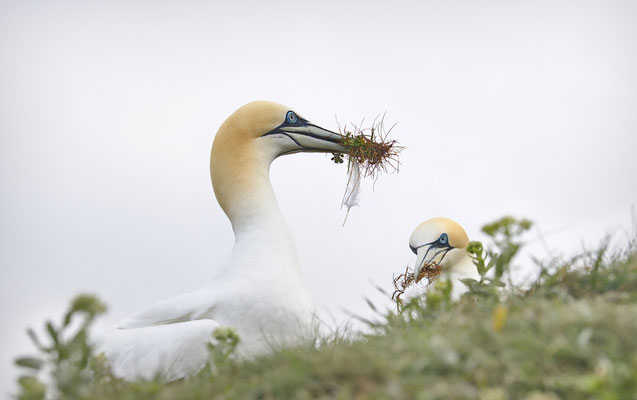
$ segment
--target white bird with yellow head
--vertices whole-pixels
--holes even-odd
[[[115,375],[127,379],[150,379],[156,377],[169,381],[192,375],[203,367],[208,358],[207,345],[215,328],[222,326],[234,327],[241,338],[236,353],[242,357],[254,357],[279,347],[298,345],[314,339],[316,331],[314,302],[301,277],[294,240],[281,213],[270,182],[269,169],[273,160],[282,155],[300,152],[346,152],[340,143],[342,136],[311,123],[287,107],[268,101],[255,101],[237,109],[219,128],[212,147],[210,169],[214,192],[219,204],[231,222],[235,237],[235,243],[227,261],[217,268],[213,280],[201,290],[165,300],[132,317],[111,326],[96,339],[97,351],[105,354]]]
[[[457,222],[447,218],[438,217],[424,221],[415,228],[409,240],[409,245],[413,253],[417,256],[413,275],[418,276],[425,267],[434,263],[440,266],[441,278],[452,281],[452,298],[457,299],[466,291],[466,286],[459,280],[467,278],[479,280],[480,276],[476,268],[473,264],[466,251],[469,240],[467,233]]]

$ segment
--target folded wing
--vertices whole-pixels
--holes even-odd
[[[170,381],[190,376],[198,372],[205,364],[208,358],[207,343],[213,343],[212,333],[220,324],[211,318],[211,313],[214,308],[210,295],[205,292],[194,292],[162,301],[139,314],[110,326],[96,337],[94,344],[97,354],[104,354],[114,374],[118,377],[130,380],[158,378],[165,381]]]

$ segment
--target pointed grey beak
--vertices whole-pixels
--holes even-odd
[[[432,244],[429,244],[422,246],[417,249],[417,259],[414,268],[415,277],[419,275],[423,268],[433,262],[438,264],[442,261],[445,256],[453,247],[449,246],[435,246]]]
[[[343,136],[335,132],[330,131],[310,123],[299,126],[281,126],[266,135],[277,134],[282,134],[287,136],[295,142],[298,148],[285,152],[284,154],[300,152],[327,152],[346,153],[348,149],[339,143],[343,140]]]

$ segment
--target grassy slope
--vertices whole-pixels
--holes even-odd
[[[565,267],[557,268],[527,291],[497,296],[493,288],[478,287],[455,304],[448,302],[441,284],[425,298],[407,305],[403,313],[386,316],[386,321],[376,327],[378,333],[350,343],[336,340],[317,349],[286,350],[249,363],[223,362],[214,375],[208,370],[189,380],[167,384],[156,382],[127,383],[111,379],[107,374],[99,372],[87,385],[89,398],[112,399],[309,398],[426,398],[532,399],[583,398],[622,399],[637,398],[637,258],[624,256],[623,260],[572,271]]]
[[[328,344],[319,350],[301,349],[284,351],[256,361],[239,365],[228,363],[213,377],[208,374],[187,381],[166,385],[151,383],[97,385],[93,394],[96,398],[212,398],[309,398],[324,397],[347,398],[361,397],[380,398],[525,398],[599,398],[618,399],[637,398],[637,261],[633,260],[602,268],[593,275],[586,272],[569,272],[563,269],[525,293],[512,294],[502,303],[488,293],[466,295],[457,305],[451,305],[440,291],[430,294],[428,308],[418,304],[410,304],[402,316],[390,315],[387,322],[378,327],[380,333],[357,342]]]

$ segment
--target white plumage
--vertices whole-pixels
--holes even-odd
[[[450,219],[440,217],[427,220],[418,225],[411,235],[409,243],[410,247],[417,257],[414,269],[416,277],[425,265],[434,262],[441,266],[441,279],[452,281],[452,299],[458,299],[467,289],[466,285],[460,281],[467,278],[479,280],[480,276],[475,266],[466,252],[466,247],[469,243],[469,239],[463,228],[456,222]],[[411,290],[409,296],[418,294]]]
[[[352,158],[349,165],[350,169],[345,194],[343,200],[342,206],[346,206],[348,214],[352,207],[356,206],[360,206],[361,179],[360,166],[356,159]]]
[[[111,326],[95,338],[97,353],[104,353],[115,375],[127,379],[148,379],[159,377],[165,380],[174,380],[192,375],[202,368],[207,359],[207,343],[212,343],[212,332],[219,326],[235,327],[240,337],[237,353],[240,357],[252,357],[282,346],[295,346],[313,340],[316,333],[313,301],[301,278],[293,239],[281,214],[270,183],[269,168],[272,161],[281,155],[299,152],[341,152],[345,150],[339,143],[342,136],[314,125],[283,106],[275,103],[260,101],[242,106],[224,122],[216,135],[211,154],[211,175],[216,198],[232,224],[236,242],[226,263],[220,267],[211,283],[198,291],[165,300],[132,317]]]

